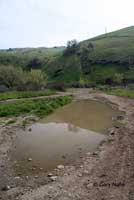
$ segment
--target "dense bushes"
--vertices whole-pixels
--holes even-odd
[[[15,67],[11,66],[0,66],[0,90],[1,92],[15,90],[21,91],[28,90],[40,90],[44,88],[46,84],[46,81],[47,77],[45,73],[39,70],[32,70],[29,72],[24,71],[20,68]]]
[[[10,90],[11,89],[16,87],[21,84],[22,84],[22,74],[23,76],[22,70],[18,69],[13,68],[15,67],[10,66],[6,67],[7,66],[1,66],[0,69],[0,84],[1,86],[6,88]]]

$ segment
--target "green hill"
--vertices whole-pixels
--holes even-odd
[[[100,83],[102,84],[115,81],[120,82],[119,78],[125,81],[128,80],[128,82],[133,82],[134,76],[134,72],[133,68],[134,64],[134,26],[128,27],[120,30],[99,36],[79,43],[75,51],[69,55],[64,55],[66,54],[61,55],[57,58],[51,62],[46,65],[44,69],[47,71],[50,81],[58,81],[63,80],[68,83],[73,82],[77,82],[79,79],[79,83]]]
[[[48,76],[48,80],[50,83],[55,82],[63,82],[67,84],[98,84],[127,82],[134,83],[134,25],[117,31],[101,35],[97,37],[86,40],[67,47],[42,48],[24,48],[16,49],[0,50],[0,65],[12,65],[21,67],[26,70],[35,69],[42,69],[46,72]]]
[[[10,65],[19,66],[23,68],[23,69],[32,68],[42,68],[48,61],[52,59],[52,60],[56,57],[62,53],[65,48],[66,47],[57,47],[49,48],[41,47],[39,48],[16,48],[10,49],[12,48],[5,50],[0,50],[0,64],[3,65]]]
[[[99,61],[106,62],[108,61],[125,64],[130,62],[134,63],[134,26],[126,28],[117,31],[102,35],[85,41],[81,43],[81,46],[86,45],[90,44],[91,42],[94,48],[92,49],[95,51],[90,52],[90,58],[94,61]]]

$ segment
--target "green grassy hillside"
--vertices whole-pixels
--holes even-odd
[[[76,44],[70,43],[69,48],[62,47],[46,48],[29,48],[1,50],[0,53],[0,65],[12,65],[21,67],[28,70],[33,69],[43,69],[47,74],[48,82],[63,82],[67,84],[92,84],[119,83],[127,82],[134,83],[134,26],[132,26],[113,32],[101,35],[97,37],[86,40]]]
[[[52,62],[48,62],[44,69],[46,70],[50,79],[54,81],[60,80],[64,80],[64,82],[74,81],[74,82],[78,81],[80,83],[92,83],[103,84],[108,83],[115,82],[119,83],[127,80],[127,82],[134,82],[134,68],[133,70],[134,62],[134,27],[129,27],[117,31],[106,34],[81,42],[75,47],[75,51],[70,51],[69,55],[64,53],[57,58]]]
[[[120,63],[123,64],[134,63],[134,26],[130,27],[128,27],[117,31],[102,35],[80,43],[81,45],[81,47],[86,46],[88,46],[88,44],[92,43],[93,47],[92,51],[90,51],[90,59],[94,62],[99,61],[103,63],[112,62]]]
[[[58,47],[48,48],[43,47],[39,48],[21,48],[4,50],[0,50],[0,64],[3,65],[12,65],[22,67],[23,69],[34,68],[42,68],[48,61],[52,59],[52,60],[56,57],[62,53],[65,48],[66,47]]]

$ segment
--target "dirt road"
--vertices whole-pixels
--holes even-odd
[[[18,129],[23,119],[21,116],[15,124],[4,127],[1,124],[0,137],[0,190],[0,199],[5,200],[11,199],[12,200],[18,199],[19,200],[93,200],[134,200],[134,99],[123,98],[99,93],[91,93],[88,89],[78,90],[73,90],[69,91],[74,95],[76,99],[99,99],[111,103],[112,106],[117,106],[121,110],[125,112],[124,126],[120,127],[117,126],[112,128],[106,141],[103,142],[93,154],[88,153],[71,166],[67,166],[61,170],[55,170],[52,172],[55,177],[55,181],[51,181],[47,174],[41,173],[40,175],[27,177],[16,175],[12,167],[12,164],[9,158],[10,150],[12,147],[12,142],[16,136],[14,131]]]

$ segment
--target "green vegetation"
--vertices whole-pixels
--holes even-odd
[[[111,95],[114,95],[124,97],[134,98],[134,84],[130,84],[126,87],[122,87],[118,86],[114,87],[103,85],[98,85],[96,88],[97,91],[101,91]]]
[[[0,66],[0,91],[2,92],[14,90],[24,91],[27,90],[40,90],[45,88],[46,84],[47,77],[45,73],[44,73],[40,70],[31,70],[30,72],[26,72],[24,71],[20,68],[15,67],[11,66]]]
[[[112,89],[107,93],[110,94],[119,96],[124,97],[134,98],[134,90],[129,89],[117,88],[113,89],[115,88]]]
[[[80,67],[80,63],[79,58],[75,55],[71,55],[73,56],[62,56],[47,65],[47,66],[44,70],[48,75],[48,79],[49,83],[54,82],[66,83],[79,82],[80,78],[81,71]]]
[[[21,48],[11,49],[11,48],[7,50],[0,50],[0,64],[3,65],[9,66],[10,65],[20,67],[25,70],[36,69],[41,69],[48,61],[53,59],[61,54],[65,48],[66,47],[61,47],[45,48],[41,47],[43,48]]]
[[[134,41],[134,27],[129,27],[121,30],[106,34],[78,43],[75,40],[68,42],[67,46],[63,53],[52,60],[49,60],[44,66],[44,70],[47,74],[49,78],[49,81],[53,81],[57,82],[59,79],[64,81],[64,83],[76,83],[81,85],[81,79],[83,85],[88,84],[89,86],[101,84],[110,84],[110,85],[114,84],[118,85],[123,84],[134,82],[134,49],[133,45]]]
[[[89,43],[92,43],[93,47],[93,49],[94,50],[90,51],[90,59],[93,61],[99,61],[105,63],[113,62],[121,64],[132,64],[134,61],[134,49],[133,45],[134,41],[134,26],[130,27],[128,27],[120,30],[105,34],[102,35],[91,39],[90,40],[86,40],[80,44],[82,45],[80,46],[88,46]]]
[[[41,116],[43,116],[47,115],[52,112],[57,108],[66,104],[70,103],[72,99],[72,97],[70,96],[65,96],[61,97],[58,97],[54,99],[44,99],[28,100],[18,101],[14,103],[10,103],[0,104],[0,117],[11,116],[18,116],[22,114],[33,114]]]
[[[0,91],[13,90],[25,91],[26,90],[41,90],[45,87],[52,84],[56,84],[69,87],[71,86],[80,87],[86,86],[89,87],[93,87],[99,85],[126,85],[130,83],[134,83],[134,27],[132,26],[110,33],[104,34],[100,36],[87,40],[83,41],[79,43],[75,40],[69,41],[68,40],[67,47],[42,48],[28,48],[16,49],[0,50]]]
[[[43,96],[47,96],[52,95],[56,93],[54,90],[49,90],[47,89],[43,91],[22,91],[18,92],[20,91],[16,91],[10,92],[0,93],[0,100],[14,99],[27,98],[34,97]]]

